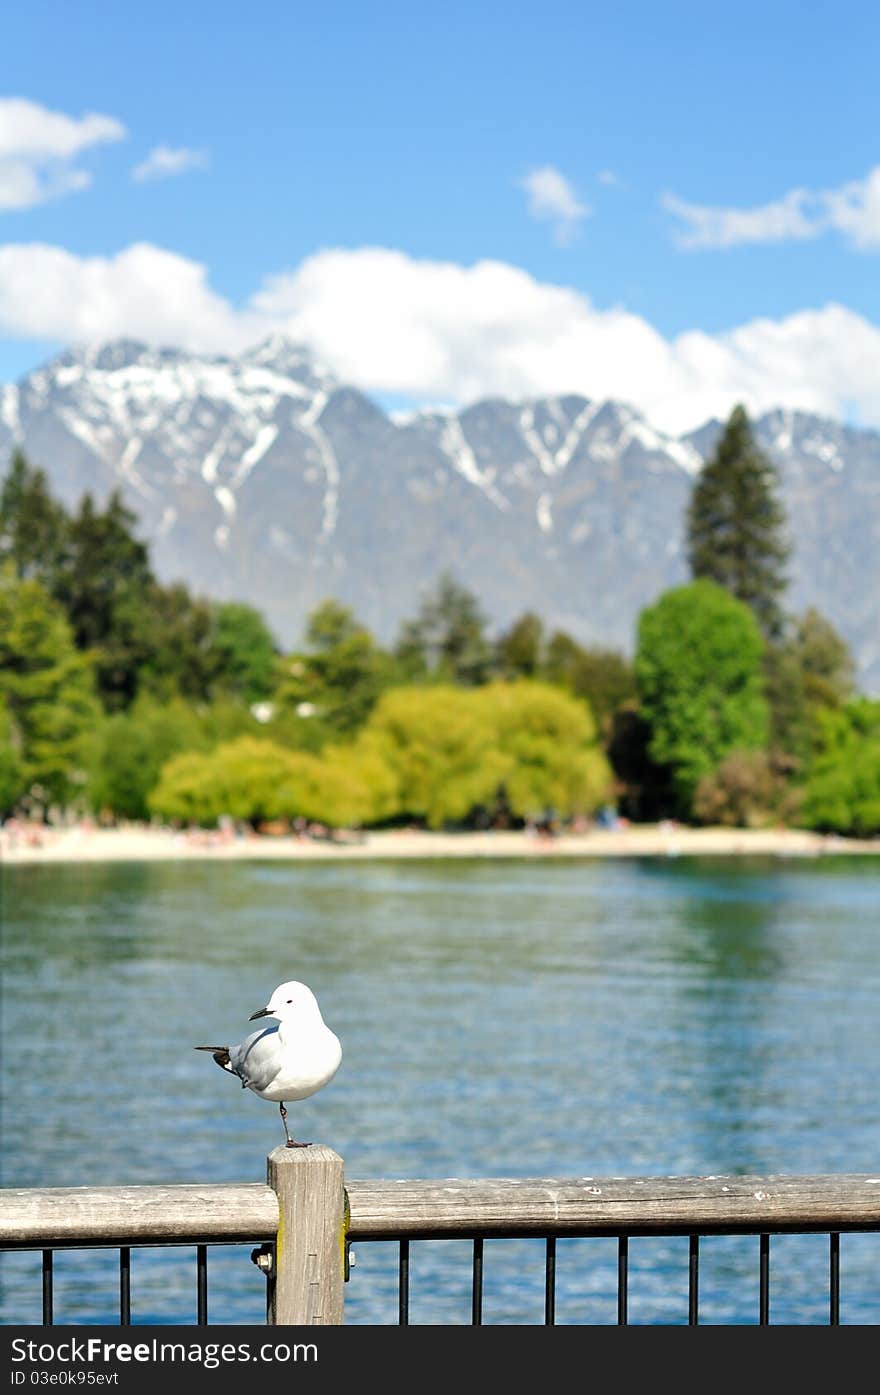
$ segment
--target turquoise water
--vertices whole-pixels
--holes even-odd
[[[676,860],[302,864],[142,864],[5,868],[2,873],[3,1186],[263,1180],[266,1154],[284,1138],[276,1108],[241,1090],[192,1044],[239,1040],[277,983],[293,976],[310,983],[344,1046],[343,1066],[327,1090],[290,1110],[294,1135],[334,1146],[352,1177],[871,1172],[880,1168],[880,865],[871,860]],[[557,1318],[561,1323],[615,1321],[616,1242],[559,1242]],[[782,1237],[772,1242],[772,1319],[816,1323],[827,1318],[827,1237]],[[496,1240],[485,1245],[485,1321],[540,1322],[543,1299],[542,1244]],[[412,1321],[469,1321],[470,1247],[462,1242],[420,1242],[411,1248]],[[632,1240],[630,1320],[672,1322],[687,1320],[687,1240]],[[757,1239],[704,1240],[701,1257],[702,1314],[706,1321],[752,1322],[757,1314]],[[194,1321],[195,1259],[190,1250],[145,1250],[132,1256],[132,1315],[137,1322]],[[56,1255],[57,1321],[113,1321],[118,1284],[116,1252]],[[264,1315],[264,1282],[243,1246],[210,1252],[210,1320],[259,1323]],[[348,1322],[396,1321],[396,1247],[363,1243],[346,1297]],[[842,1239],[843,1317],[847,1321],[880,1322],[880,1237]],[[0,1321],[39,1322],[39,1256],[4,1257]]]

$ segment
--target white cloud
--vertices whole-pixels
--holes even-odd
[[[854,406],[864,423],[880,427],[880,327],[840,305],[802,311],[779,320],[757,319],[721,335],[692,331],[670,341],[643,319],[620,308],[599,311],[577,290],[539,282],[521,269],[494,261],[469,266],[417,260],[389,249],[327,250],[309,257],[295,269],[266,279],[245,308],[236,308],[209,287],[204,266],[149,244],[138,244],[110,258],[81,258],[56,247],[33,245],[0,247],[0,331],[14,337],[84,342],[126,335],[207,352],[236,352],[275,331],[305,342],[343,379],[372,392],[461,404],[492,394],[516,398],[571,392],[630,401],[660,427],[680,432],[725,414],[740,399],[755,413],[782,405],[844,418]]]
[[[598,182],[608,187],[622,187],[622,182],[619,176],[611,169],[603,169],[597,176]]]
[[[822,196],[828,225],[845,234],[857,248],[864,250],[880,247],[880,166],[875,166],[863,180],[851,182],[834,191],[826,191]]]
[[[880,166],[876,166],[861,180],[852,181],[835,190],[813,191],[801,188],[790,191],[777,201],[750,209],[702,206],[688,203],[671,193],[661,196],[661,205],[686,225],[676,236],[677,244],[685,249],[704,248],[726,248],[743,244],[812,239],[832,229],[842,233],[852,245],[861,250],[880,248]]]
[[[22,98],[0,98],[0,210],[21,210],[87,187],[91,182],[90,173],[74,166],[75,157],[95,145],[125,138],[125,127],[112,117],[91,113],[77,119]]]
[[[687,229],[678,233],[676,240],[682,248],[724,248],[745,244],[808,239],[817,236],[822,229],[815,216],[805,211],[805,205],[812,201],[808,190],[796,188],[777,201],[750,209],[701,206],[687,203],[673,194],[664,194],[661,199],[662,206],[682,220]]]
[[[564,245],[571,241],[580,222],[591,214],[592,210],[578,200],[570,183],[558,170],[551,166],[545,166],[531,171],[517,183],[528,193],[528,210],[532,217],[551,221],[554,225],[554,234],[558,242]]]
[[[175,176],[192,170],[207,168],[208,160],[206,152],[188,148],[174,148],[160,145],[152,149],[143,161],[134,167],[131,172],[131,178],[138,183]]]
[[[207,287],[204,267],[183,257],[148,244],[135,244],[112,257],[79,257],[63,249],[43,244],[0,245],[0,330],[17,337],[82,342],[134,335],[151,342],[177,344],[195,350],[208,349],[214,342],[220,351],[242,348],[261,332],[261,324],[253,323]]]

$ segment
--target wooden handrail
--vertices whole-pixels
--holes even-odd
[[[436,1237],[742,1232],[880,1230],[880,1176],[837,1174],[825,1176],[747,1176],[541,1179],[352,1180],[345,1184],[351,1214],[346,1233],[351,1240]],[[260,1183],[214,1183],[160,1186],[0,1189],[0,1248],[47,1248],[71,1246],[250,1241],[275,1237],[280,1211],[275,1190]]]

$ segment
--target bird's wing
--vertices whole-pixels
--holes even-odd
[[[275,1023],[255,1032],[238,1045],[230,1048],[230,1068],[242,1080],[243,1086],[259,1091],[268,1087],[276,1077],[279,1068],[280,1046],[278,1039],[279,1024]]]

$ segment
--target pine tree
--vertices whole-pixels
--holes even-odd
[[[15,450],[0,489],[0,565],[10,561],[20,579],[35,578],[51,587],[65,543],[68,518],[62,506],[52,497],[45,471],[30,466],[22,451]]]
[[[475,596],[446,571],[439,578],[434,588],[423,600],[418,615],[402,626],[395,653],[406,671],[414,678],[421,671],[441,680],[471,686],[487,681],[491,671],[493,656],[492,647],[485,634],[486,619]]]
[[[20,760],[22,791],[28,790],[40,804],[66,803],[80,791],[86,747],[96,725],[99,712],[90,657],[77,651],[70,628],[60,607],[38,581],[19,579],[11,562],[0,568],[0,704],[8,712],[9,739]]]
[[[152,622],[151,589],[154,585],[147,547],[134,534],[137,518],[123,503],[119,493],[114,490],[103,510],[97,509],[90,495],[85,494],[67,528],[67,545],[51,590],[63,606],[78,648],[95,656],[98,691],[106,707],[112,710],[129,705],[138,690],[138,670],[150,653],[149,633]]]
[[[790,551],[784,536],[785,513],[778,497],[778,481],[775,468],[754,442],[748,417],[742,405],[732,411],[714,455],[707,461],[694,488],[687,515],[688,558],[693,579],[713,579],[752,609],[766,638],[776,639],[783,633],[784,617],[780,602],[786,586],[785,565]]]

